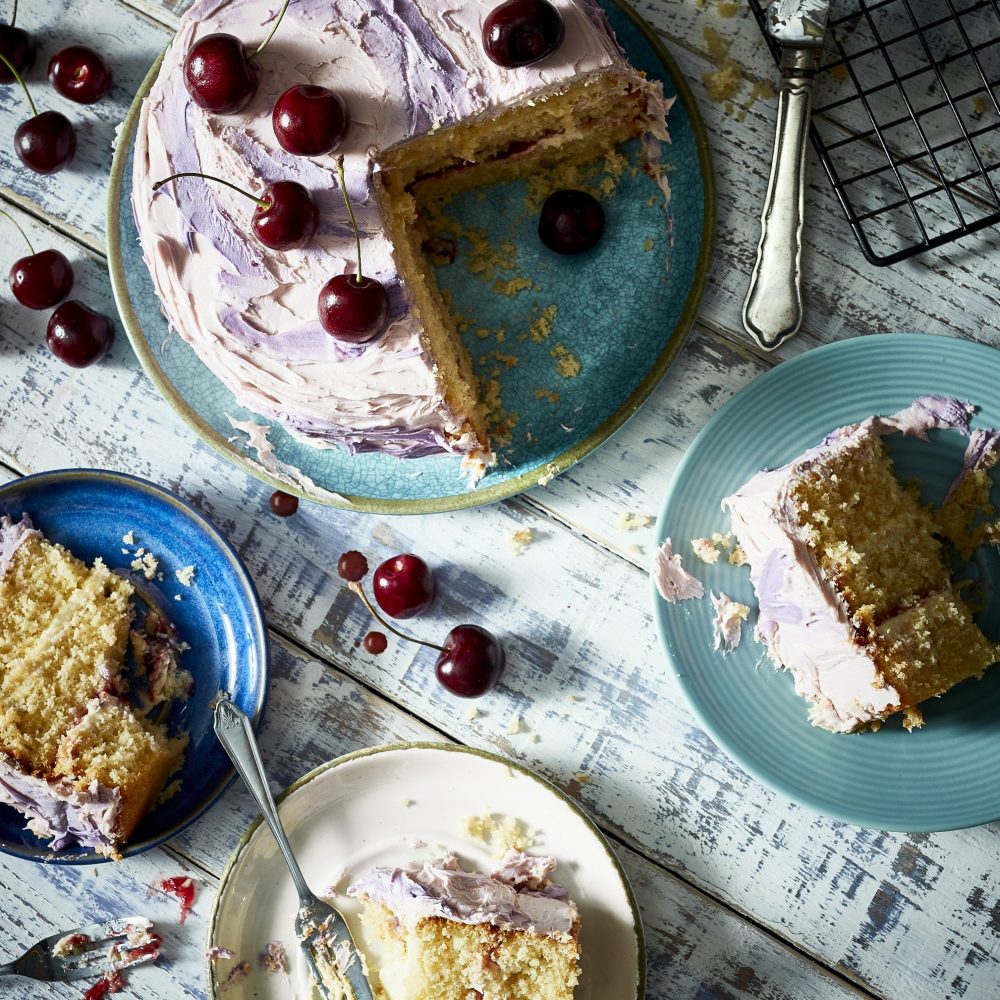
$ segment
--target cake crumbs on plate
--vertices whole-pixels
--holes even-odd
[[[131,569],[136,572],[141,573],[146,579],[151,581],[157,577],[159,562],[153,554],[140,547],[136,552],[131,564]]]
[[[281,942],[276,940],[270,942],[265,946],[265,950],[259,955],[259,966],[268,973],[283,973],[288,971],[287,957],[285,947]]]
[[[590,774],[584,771],[580,771],[573,775],[572,781],[580,785],[586,785],[590,784],[592,780]]]
[[[236,957],[236,953],[232,950],[223,946],[213,946],[205,950],[204,956],[209,961],[229,960]]]
[[[710,539],[704,537],[692,539],[690,544],[695,555],[703,562],[710,565],[718,563],[720,556],[720,551]]]
[[[242,960],[235,965],[229,972],[225,980],[222,981],[219,986],[219,991],[224,992],[248,977],[252,970],[250,962],[246,960]]]
[[[134,532],[130,530],[126,534],[122,536],[122,542],[126,545],[135,545],[135,539]]]
[[[557,472],[556,466],[552,463],[548,463],[545,468],[545,472],[538,477],[537,484],[540,486],[545,486],[549,484],[555,476]]]
[[[508,546],[514,555],[522,555],[533,541],[535,537],[535,531],[531,528],[523,528],[514,531],[508,539]]]
[[[405,808],[410,808],[416,804],[415,800],[411,798],[404,798],[400,800],[400,804]]]
[[[470,705],[464,713],[467,721],[472,721],[479,717],[481,713],[479,708],[474,705]]]
[[[729,563],[733,565],[739,566],[748,565],[748,560],[742,547],[738,545],[731,550],[728,559]]]
[[[187,565],[175,571],[175,575],[178,581],[185,587],[190,587],[193,581],[197,571],[195,565]]]
[[[714,649],[729,653],[739,646],[742,636],[742,625],[749,615],[750,609],[747,605],[734,601],[723,593],[716,594],[712,592],[711,599],[715,614],[713,621]]]
[[[511,849],[526,851],[534,845],[535,839],[523,821],[515,817],[486,813],[481,816],[469,816],[462,821],[461,830],[462,834],[478,841],[492,849],[494,856],[502,857]]]
[[[918,706],[909,706],[903,710],[903,726],[909,733],[915,729],[924,727],[924,717]]]

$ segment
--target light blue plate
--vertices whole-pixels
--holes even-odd
[[[110,568],[128,570],[131,559],[120,550],[142,546],[157,557],[164,580],[137,580],[143,591],[162,607],[190,649],[181,656],[181,664],[193,674],[195,686],[190,700],[174,707],[165,720],[172,733],[180,726],[191,735],[182,769],[180,790],[143,819],[123,853],[136,855],[173,837],[210,807],[235,776],[231,764],[214,735],[212,703],[222,689],[259,725],[266,703],[269,657],[267,632],[256,590],[239,556],[209,520],[172,494],[144,480],[122,474],[96,470],[68,470],[43,473],[16,480],[0,488],[0,513],[18,519],[25,512],[48,539],[66,546],[73,554],[90,564],[99,555]],[[93,863],[105,860],[90,849],[70,848],[56,853],[24,829],[24,819],[10,807],[0,805],[0,851],[30,860],[61,863]],[[197,571],[190,589],[178,583],[174,571],[193,564]],[[136,544],[127,546],[121,540],[131,530]]]
[[[500,380],[503,409],[517,418],[509,443],[498,446],[498,465],[471,491],[455,457],[443,456],[405,461],[377,453],[353,456],[340,449],[320,450],[298,441],[274,423],[269,435],[279,460],[303,471],[322,489],[348,498],[352,509],[388,513],[422,513],[479,505],[518,493],[565,469],[602,443],[639,408],[676,356],[695,317],[709,267],[714,224],[714,194],[708,145],[693,97],[676,65],[648,26],[627,6],[617,0],[606,5],[610,21],[633,64],[663,82],[666,94],[678,98],[668,117],[672,143],[662,145],[672,194],[667,212],[658,186],[644,171],[626,172],[617,190],[604,204],[608,224],[600,244],[588,254],[566,258],[547,252],[537,237],[537,212],[525,210],[526,185],[521,181],[493,187],[487,199],[472,191],[454,200],[450,214],[461,223],[483,229],[497,246],[508,240],[517,247],[517,272],[503,272],[502,278],[529,277],[537,286],[510,297],[493,289],[494,276],[474,276],[469,270],[471,245],[460,238],[455,262],[438,268],[439,282],[452,296],[454,312],[474,320],[464,336],[478,374]],[[249,461],[242,434],[237,442],[227,417],[252,418],[179,337],[169,332],[139,248],[130,199],[134,139],[139,107],[155,76],[157,64],[144,82],[122,130],[111,174],[108,233],[111,278],[123,323],[148,375],[185,420],[213,447],[254,475],[284,489],[290,488]],[[518,339],[550,304],[558,308],[554,331],[544,343]],[[484,330],[506,330],[506,344],[475,335]],[[497,353],[520,358],[515,367],[495,358]],[[572,357],[580,362],[580,375],[566,378],[575,368]],[[635,163],[638,142],[627,149]],[[328,495],[311,497],[338,506]],[[568,354],[552,356],[557,344]]]
[[[921,705],[927,726],[907,734],[897,716],[877,733],[833,735],[808,724],[805,701],[795,695],[790,674],[776,671],[746,627],[740,648],[726,656],[713,650],[709,591],[721,591],[756,608],[747,567],[702,564],[691,553],[690,539],[730,529],[719,503],[763,467],[774,467],[789,461],[838,426],[901,409],[922,393],[943,393],[969,400],[980,407],[972,427],[1000,426],[1000,351],[973,342],[921,335],[882,335],[858,338],[812,350],[759,377],[725,404],[696,438],[675,474],[657,525],[658,542],[670,536],[688,568],[705,583],[706,599],[667,605],[653,589],[654,615],[666,656],[696,716],[713,739],[744,769],[777,791],[823,814],[865,827],[920,832],[962,828],[1000,819],[1000,666],[993,667],[982,681],[966,681],[941,698]],[[924,498],[938,503],[961,465],[966,439],[955,431],[934,431],[930,443],[894,435],[885,439],[900,478],[920,480]],[[990,598],[979,622],[993,641],[1000,637],[1000,557],[992,550],[979,553],[972,568],[985,580]]]

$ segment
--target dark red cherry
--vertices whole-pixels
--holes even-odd
[[[243,42],[233,35],[226,33],[214,33],[202,37],[192,44],[185,57],[184,68],[185,85],[192,99],[200,107],[216,114],[235,114],[244,109],[256,93],[259,75],[257,64],[249,58]]]
[[[549,248],[560,254],[576,254],[590,249],[598,242],[603,232],[605,216],[600,203],[585,191],[564,189],[555,192],[546,199],[542,207],[538,229],[540,239]]]
[[[72,123],[61,113],[54,111],[45,111],[23,122],[15,131],[15,148],[18,156],[24,164],[37,173],[48,174],[58,172],[70,163],[76,151],[76,136]]]
[[[92,104],[104,97],[112,87],[112,76],[110,68],[104,58],[94,50],[82,45],[73,45],[59,51],[50,60],[48,68],[49,81],[62,96],[81,104]]]
[[[351,550],[342,554],[338,561],[338,576],[350,582],[359,582],[368,572],[369,566],[366,558],[362,553],[355,550]]]
[[[59,250],[50,249],[21,258],[14,263],[9,274],[10,287],[17,301],[27,308],[40,310],[53,307],[67,297],[74,285],[74,274],[71,264]]]
[[[546,0],[507,0],[491,11],[484,22],[483,33],[483,45],[487,55],[494,63],[507,68],[522,67],[542,60],[557,50],[564,38],[565,28],[562,17],[554,5]]]
[[[448,633],[435,666],[435,674],[443,686],[453,694],[464,697],[478,697],[489,691],[497,684],[505,665],[505,653],[502,645],[493,634],[478,626],[466,624],[457,626]]]
[[[272,249],[284,251],[300,248],[309,243],[315,234],[318,224],[318,213],[309,191],[299,183],[291,181],[279,181],[267,188],[261,196],[261,200],[267,203],[267,207],[258,206],[254,211],[251,224],[253,231],[261,243]]]
[[[364,648],[371,654],[378,655],[382,653],[387,649],[388,641],[384,633],[376,631],[370,631],[365,636],[363,642]]]
[[[363,343],[381,334],[387,325],[389,306],[388,295],[384,285],[376,279],[366,275],[359,280],[356,276],[341,274],[333,277],[321,289],[318,302],[318,311],[321,324],[326,332],[338,339],[354,343]]]
[[[280,517],[288,517],[293,515],[298,511],[299,501],[297,497],[280,490],[271,494],[269,501],[269,506],[272,513]]]
[[[372,585],[375,598],[381,609],[393,618],[404,619],[416,616],[428,609],[434,600],[436,589],[434,577],[424,560],[413,554],[401,554],[386,560],[375,571]]]
[[[340,95],[324,87],[312,85],[296,85],[285,91],[276,101],[272,114],[272,124],[276,139],[285,150],[296,155],[317,156],[335,151],[343,140],[350,126],[350,118],[346,103]]]
[[[94,363],[106,354],[114,340],[114,327],[107,317],[92,310],[77,300],[69,300],[58,307],[50,317],[47,328],[47,342],[52,353],[63,362],[73,367],[82,368]]]
[[[0,24],[0,53],[13,64],[18,73],[22,75],[26,74],[33,64],[35,56],[35,47],[32,39],[23,29],[7,24]],[[0,61],[0,83],[7,84],[15,82],[15,76],[5,64]]]

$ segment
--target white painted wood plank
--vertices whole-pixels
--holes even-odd
[[[967,980],[971,996],[986,995],[998,978],[996,952],[977,953],[995,937],[991,875],[1000,855],[993,830],[937,836],[919,843],[911,838],[875,835],[813,817],[748,779],[700,732],[663,665],[648,610],[645,573],[519,503],[426,518],[371,518],[304,505],[297,516],[282,522],[265,513],[266,489],[229,468],[185,429],[140,374],[124,343],[116,347],[111,363],[72,374],[49,358],[29,320],[16,327],[4,321],[0,362],[0,442],[23,468],[95,464],[125,469],[165,483],[215,518],[244,555],[265,599],[271,623],[452,737],[523,760],[578,797],[603,823],[701,887],[827,963],[842,963],[857,980],[890,997],[900,982],[918,995],[944,977]],[[423,553],[436,566],[442,594],[431,617],[415,622],[414,631],[438,639],[457,619],[481,622],[504,636],[511,663],[500,690],[480,702],[484,715],[473,721],[432,679],[433,657],[395,643],[381,659],[366,655],[358,644],[371,623],[330,570],[340,550],[363,547],[375,560],[406,549]],[[749,377],[753,365],[721,364],[713,350],[695,340],[672,377],[686,389],[687,405],[728,392],[728,376]],[[288,779],[321,755],[293,741],[275,755],[275,771]],[[507,551],[504,539],[522,525],[536,529],[537,539],[520,558]],[[526,732],[511,737],[506,730],[516,715],[525,719]],[[297,720],[309,716],[309,694],[297,699]],[[685,426],[684,408],[668,413],[667,421]],[[589,785],[573,778],[582,770],[592,776]]]
[[[7,920],[0,930],[0,954],[17,954],[41,936],[110,915],[133,913],[150,916],[166,939],[163,961],[130,974],[131,991],[150,1000],[204,996],[202,951],[217,880],[231,851],[257,812],[244,788],[235,785],[214,809],[172,843],[169,850],[158,849],[119,864],[74,868],[37,865],[0,856],[0,886]],[[849,1000],[856,992],[821,968],[623,846],[616,847],[632,881],[642,911],[648,945],[649,1000],[720,997],[735,1000]],[[271,700],[261,735],[262,755],[276,790],[332,757],[363,747],[385,742],[437,739],[435,731],[354,683],[278,640],[274,648]],[[202,870],[191,873],[200,884],[194,910],[182,928],[176,925],[178,902],[158,895],[147,899],[147,885],[159,875],[182,872],[174,851],[197,859]],[[4,996],[17,1000],[35,1000],[39,988],[32,984],[5,987]],[[79,997],[78,987],[45,988],[48,997]]]

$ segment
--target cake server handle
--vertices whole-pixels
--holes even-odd
[[[761,348],[768,351],[774,350],[798,331],[803,313],[801,268],[805,157],[812,102],[813,83],[819,60],[819,50],[786,48],[783,55],[782,78],[779,90],[775,143],[768,186],[761,218],[761,232],[756,259],[742,313],[743,325]]]
[[[275,804],[267,783],[266,775],[249,719],[229,698],[220,698],[215,708],[214,725],[215,733],[238,773],[251,793],[275,838],[287,865],[302,905],[311,904],[314,898],[298,865],[280,821]]]

